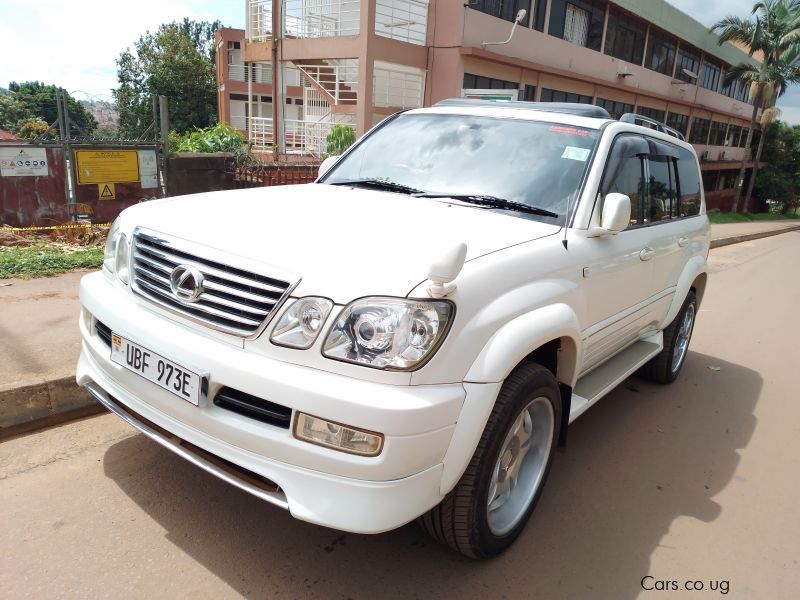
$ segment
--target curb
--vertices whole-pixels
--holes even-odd
[[[788,232],[800,230],[800,224],[780,229],[736,236],[714,240],[711,241],[710,245],[710,249],[731,245],[744,242],[778,235]]]
[[[82,388],[77,385],[74,376],[67,377],[12,389],[0,392],[0,439],[28,432],[61,423],[65,421],[106,411],[103,407]]]
[[[73,376],[12,389],[0,392],[0,440],[17,435],[30,432],[78,418],[105,412],[105,408],[76,383]],[[800,230],[800,224],[782,229],[711,240],[710,249],[712,249]]]

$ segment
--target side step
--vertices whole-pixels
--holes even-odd
[[[615,356],[579,379],[573,391],[569,421],[573,421],[597,401],[607,394],[634,372],[663,349],[663,334],[660,332],[644,340],[638,341]]]

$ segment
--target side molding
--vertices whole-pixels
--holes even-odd
[[[701,256],[694,256],[687,263],[678,281],[671,305],[664,320],[660,325],[660,329],[665,328],[675,318],[683,304],[690,289],[697,278],[702,276],[702,289],[698,289],[697,298],[699,308],[705,288],[705,278],[707,271],[707,265],[705,259]]]
[[[495,382],[502,382],[513,369],[531,352],[554,339],[562,339],[559,353],[557,378],[560,382],[574,387],[582,351],[580,329],[577,317],[569,306],[562,302],[537,309],[509,321],[490,338],[466,375],[465,381],[478,383]]]

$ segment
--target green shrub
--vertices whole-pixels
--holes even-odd
[[[331,156],[338,156],[344,153],[355,141],[355,133],[352,127],[345,125],[337,124],[332,127],[330,132],[327,136],[326,141],[327,145],[326,152],[326,157]]]
[[[202,129],[197,128],[181,136],[172,130],[169,135],[169,146],[170,152],[191,152],[202,153],[225,152],[239,153],[248,151],[248,143],[244,133],[224,123],[218,123],[217,125]]]

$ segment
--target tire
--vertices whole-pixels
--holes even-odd
[[[646,364],[643,369],[643,374],[651,380],[661,384],[668,384],[674,382],[685,362],[697,312],[697,305],[695,293],[690,290],[681,309],[671,323],[663,332],[664,346],[663,350]]]
[[[562,408],[559,388],[555,378],[549,370],[537,364],[527,363],[518,367],[508,377],[502,387],[473,456],[460,480],[441,503],[419,518],[422,528],[432,536],[453,549],[471,558],[484,559],[498,555],[510,546],[523,530],[542,493],[559,435]],[[489,508],[491,494],[494,508]]]

